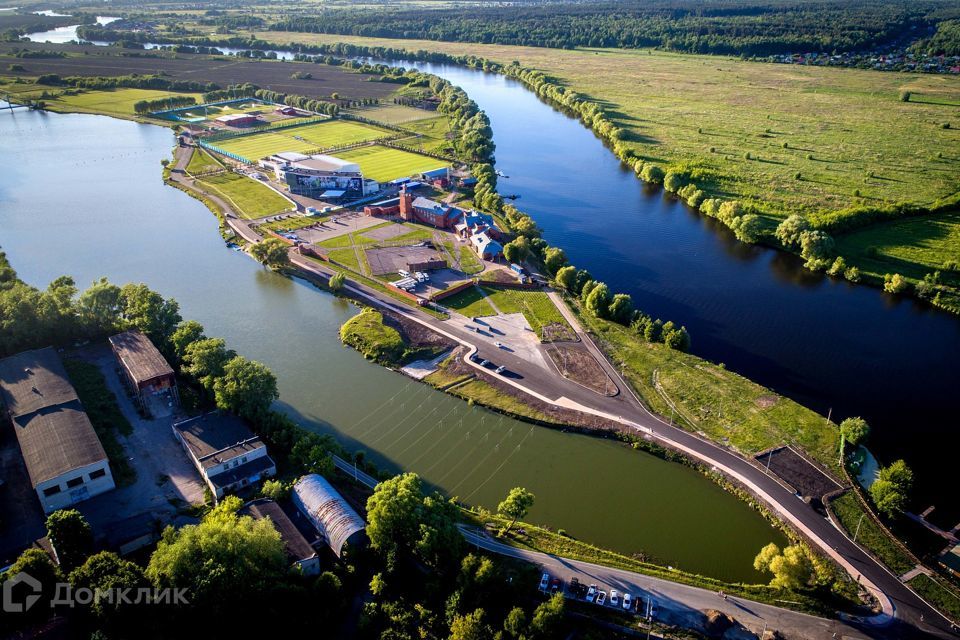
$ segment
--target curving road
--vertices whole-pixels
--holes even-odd
[[[421,311],[399,303],[379,292],[350,280],[344,289],[375,306],[388,309],[453,340],[467,348],[464,363],[489,375],[490,371],[473,361],[474,354],[507,367],[512,376],[500,378],[503,382],[544,402],[594,415],[635,429],[706,464],[749,489],[776,514],[837,562],[862,586],[873,593],[881,605],[882,613],[870,618],[848,620],[863,636],[881,638],[960,638],[951,628],[951,623],[849,538],[833,523],[823,517],[774,478],[742,457],[694,434],[675,426],[647,410],[562,301],[557,305],[621,392],[611,397],[598,394],[553,372],[519,353],[499,349],[493,343],[493,336],[479,336],[459,323],[440,320]],[[292,263],[308,274],[327,280],[334,272],[317,262],[303,257],[293,249],[290,253]],[[228,217],[227,222],[241,235],[251,239],[257,234],[243,221]],[[771,627],[777,618],[771,614]]]

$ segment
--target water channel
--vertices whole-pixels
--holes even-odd
[[[604,440],[568,434],[515,421],[465,403],[368,362],[339,343],[337,329],[356,309],[306,284],[271,274],[243,254],[226,249],[217,232],[215,218],[198,202],[161,182],[160,160],[169,156],[173,139],[168,129],[97,116],[53,114],[19,110],[0,114],[0,244],[23,279],[39,288],[61,274],[72,274],[82,288],[104,274],[115,282],[142,281],[180,302],[183,315],[203,322],[209,335],[223,336],[238,352],[265,362],[278,375],[282,404],[306,426],[337,435],[350,448],[363,449],[389,468],[417,471],[430,483],[473,503],[493,508],[511,486],[526,486],[538,496],[529,519],[567,530],[571,535],[629,553],[644,551],[671,565],[731,580],[757,580],[751,565],[753,555],[765,542],[785,540],[759,514],[691,469]]]

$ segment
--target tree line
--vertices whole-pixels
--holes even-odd
[[[55,86],[66,86],[94,90],[102,90],[118,88],[132,88],[162,90],[185,92],[208,92],[218,88],[217,83],[173,79],[158,75],[132,75],[108,77],[100,76],[62,76],[58,74],[42,74],[36,80],[36,84]]]
[[[151,100],[142,100],[134,103],[134,111],[138,114],[143,114],[158,111],[162,111],[191,106],[196,104],[196,99],[192,96],[170,96],[168,97]]]
[[[270,30],[326,33],[372,37],[402,38],[533,46],[557,48],[592,47],[638,48],[656,47],[687,52],[754,56],[800,52],[847,52],[881,46],[936,20],[937,3],[900,0],[859,0],[852,2],[830,1],[807,3],[767,0],[761,2],[672,0],[645,2],[634,0],[627,2],[572,3],[558,2],[447,8],[377,8],[321,10],[307,15],[286,16],[270,25]]]

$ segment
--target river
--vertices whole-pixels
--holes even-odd
[[[808,271],[795,256],[738,242],[728,229],[636,179],[592,133],[575,120],[541,102],[517,80],[453,65],[398,61],[389,64],[414,67],[440,76],[463,88],[489,116],[497,145],[497,168],[510,177],[500,181],[500,192],[521,196],[515,205],[535,217],[550,244],[562,247],[575,265],[583,267],[618,291],[629,293],[637,306],[651,315],[686,325],[692,336],[694,351],[836,420],[859,414],[873,426],[869,446],[884,465],[902,456],[915,470],[914,509],[919,512],[935,504],[931,519],[950,529],[960,520],[960,502],[955,497],[954,452],[960,447],[956,363],[960,350],[960,319],[915,300],[888,295],[873,287],[859,286]],[[277,51],[279,58],[291,59],[292,53]]]
[[[173,139],[168,129],[98,116],[53,114],[19,110],[0,113],[0,162],[0,244],[24,280],[41,288],[60,274],[72,274],[82,288],[103,274],[116,282],[140,281],[179,301],[184,316],[202,321],[209,335],[222,336],[240,353],[265,362],[278,376],[282,406],[306,426],[338,436],[350,449],[362,449],[391,470],[413,470],[447,493],[492,509],[512,486],[525,486],[538,496],[529,520],[565,530],[576,537],[629,553],[645,552],[669,564],[724,579],[756,581],[751,559],[764,543],[786,541],[758,513],[696,472],[609,441],[536,427],[475,407],[371,363],[338,342],[338,328],[356,308],[302,282],[271,274],[242,253],[225,249],[214,218],[201,203],[161,182],[160,160],[169,156]]]

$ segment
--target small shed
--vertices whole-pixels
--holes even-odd
[[[339,558],[342,554],[343,548],[346,544],[357,545],[365,543],[366,538],[364,521],[326,479],[317,474],[308,474],[301,478],[293,487],[293,502],[325,539],[328,545]]]
[[[174,372],[169,364],[147,336],[138,331],[130,330],[110,337],[109,341],[128,385],[133,391],[141,406],[146,407],[149,400],[156,396],[169,396],[172,403],[179,404],[179,399]]]

